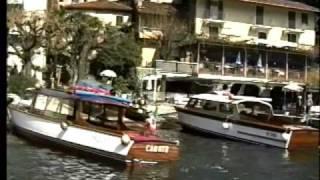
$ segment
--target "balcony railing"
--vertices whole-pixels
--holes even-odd
[[[176,72],[181,73],[192,74],[197,72],[197,63],[188,62],[170,61],[160,60],[156,60],[156,67],[157,69],[161,69],[162,71],[171,72]]]
[[[268,68],[266,71],[265,67],[258,68],[251,66],[247,66],[246,69],[247,72],[245,73],[245,69],[243,66],[239,67],[229,64],[225,64],[223,68],[223,73],[222,71],[222,67],[221,63],[217,62],[200,62],[199,65],[199,73],[204,74],[221,75],[230,76],[245,77],[246,73],[246,77],[255,78],[259,78],[264,79],[267,77],[268,80],[277,81],[291,81],[304,83],[305,79],[305,71],[301,70],[289,69],[288,74],[288,79],[286,80],[286,68]],[[192,74],[197,72],[197,68],[198,64],[194,62],[191,63],[189,62],[169,61],[161,60],[156,60],[156,68],[168,72],[181,73]]]

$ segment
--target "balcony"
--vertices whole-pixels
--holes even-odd
[[[160,40],[163,38],[163,33],[160,28],[153,28],[145,27],[141,27],[139,31],[139,38],[147,39]]]
[[[262,30],[267,31],[273,28],[271,26],[256,24],[255,24],[251,26],[251,29],[254,30]]]
[[[197,63],[186,62],[174,61],[156,60],[156,68],[161,70],[163,71],[170,72],[174,72],[190,74],[190,75],[196,72],[197,70]]]
[[[217,25],[222,26],[226,21],[218,19],[214,19],[208,18],[203,20],[204,24],[209,25]]]
[[[282,31],[287,34],[290,33],[296,34],[300,34],[304,32],[302,29],[298,29],[288,28]]]

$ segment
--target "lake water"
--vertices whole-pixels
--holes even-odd
[[[52,148],[31,144],[27,141],[10,133],[7,133],[7,180],[45,180],[68,179],[72,180],[89,179],[113,180],[122,179],[145,179],[156,180],[156,179],[207,180],[223,179],[232,180],[319,180],[319,151],[303,151],[289,152],[285,150],[261,145],[257,145],[234,141],[213,137],[206,137],[202,135],[191,134],[175,130],[161,130],[160,133],[164,136],[175,139],[179,139],[181,143],[181,159],[175,163],[147,166],[129,167],[125,167],[106,161],[103,162],[75,155]]]

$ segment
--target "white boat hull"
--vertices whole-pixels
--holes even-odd
[[[87,151],[94,154],[127,162],[126,158],[132,145],[133,145],[134,141],[130,140],[129,145],[123,145],[121,141],[121,137],[109,135],[110,134],[101,133],[84,129],[74,126],[69,126],[65,129],[62,128],[59,122],[50,121],[34,115],[14,109],[10,109],[12,117],[12,123],[15,128],[23,133],[28,133],[38,137],[46,139],[72,148],[76,148],[80,150]]]
[[[288,148],[291,136],[291,131],[287,133],[261,129],[245,126],[229,122],[225,122],[220,120],[216,120],[212,118],[207,118],[194,115],[182,112],[178,112],[179,122],[184,126],[200,131],[229,138],[256,143],[269,145],[278,147],[283,148]]]

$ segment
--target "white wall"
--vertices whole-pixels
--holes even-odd
[[[123,13],[116,13],[100,12],[86,11],[85,13],[92,16],[96,17],[102,21],[103,22],[107,24],[109,23],[113,26],[116,26],[116,17],[119,16],[123,16],[123,23],[127,23],[129,19],[130,15],[131,14]]]
[[[23,7],[25,11],[43,11],[47,9],[47,0],[24,0],[23,3]]]
[[[59,5],[64,5],[62,6],[66,5],[69,5],[74,3],[76,3],[71,1],[73,0],[61,0],[63,1],[58,1]],[[78,0],[77,4],[78,3],[82,3],[86,1],[82,0]],[[87,2],[98,1],[96,0],[87,0]]]
[[[304,46],[304,48],[311,49],[315,44],[315,14],[310,12],[295,11],[291,9],[276,7],[268,6],[264,6],[264,26],[270,26],[271,29],[264,29],[252,30],[251,26],[255,25],[256,17],[256,5],[254,4],[239,2],[232,0],[223,0],[223,20],[224,22],[220,30],[221,35],[233,36],[238,37],[239,40],[248,39],[252,39],[251,43],[257,43],[257,34],[259,31],[263,31],[267,32],[267,38],[266,42],[272,46],[279,46],[281,43],[281,46],[292,46],[292,43],[287,42],[287,35],[283,32],[288,29],[288,12],[292,11],[296,12],[296,29],[302,32],[297,34],[297,43],[293,46]],[[205,33],[205,36],[209,37],[209,30],[208,26],[203,24],[203,20],[207,18],[206,15],[206,10],[210,7],[206,7],[206,0],[197,0],[196,3],[195,32],[197,34]],[[301,18],[302,13],[308,13],[308,25],[302,25]],[[213,25],[218,27],[218,24]]]

